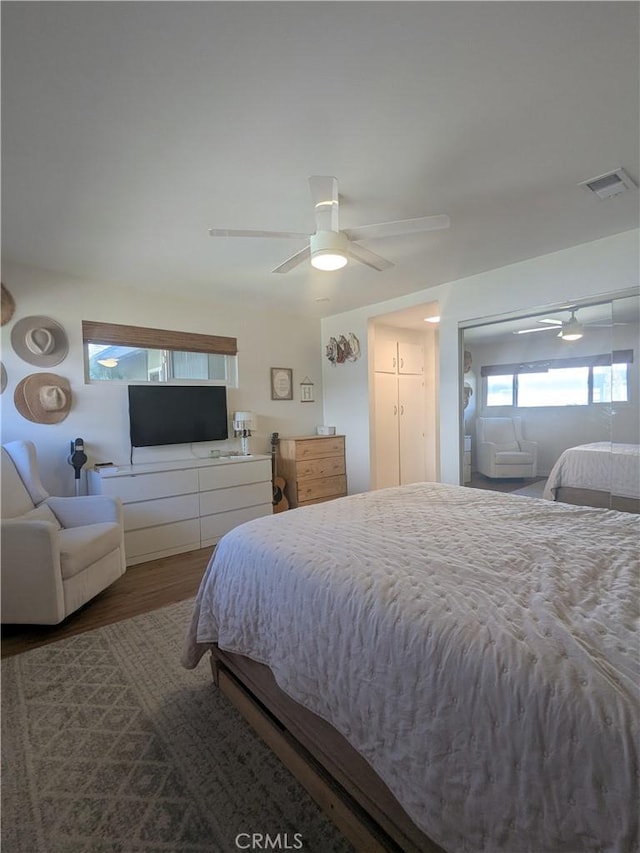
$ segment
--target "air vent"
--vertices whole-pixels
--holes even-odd
[[[617,195],[629,189],[636,189],[637,185],[629,175],[621,168],[611,172],[588,180],[579,184],[596,195],[599,199],[606,199]]]

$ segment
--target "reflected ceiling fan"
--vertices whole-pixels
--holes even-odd
[[[310,176],[309,181],[315,216],[316,230],[313,234],[293,232],[209,228],[209,234],[213,237],[250,237],[300,239],[308,241],[306,246],[287,259],[272,271],[278,273],[286,273],[310,258],[313,268],[330,271],[345,267],[350,257],[378,271],[382,271],[392,266],[392,263],[359,244],[360,240],[397,236],[448,228],[450,221],[448,216],[440,215],[393,221],[343,230],[339,230],[339,203],[337,178],[330,176]]]
[[[518,330],[513,334],[525,334],[548,331],[557,331],[557,336],[566,341],[573,341],[578,340],[584,336],[584,326],[596,328],[608,328],[614,325],[629,325],[625,323],[580,323],[576,316],[577,309],[567,308],[571,313],[569,320],[564,320],[557,318],[545,318],[537,319],[537,323],[542,324],[532,328]]]

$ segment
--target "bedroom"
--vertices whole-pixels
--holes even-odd
[[[556,310],[565,305],[638,294],[638,190],[601,201],[578,184],[621,166],[638,182],[637,51],[635,4],[401,4],[332,4],[191,4],[188,14],[176,4],[3,4],[3,280],[15,301],[15,316],[2,330],[7,385],[2,396],[2,440],[30,439],[37,445],[43,482],[54,495],[73,495],[73,471],[67,463],[69,440],[83,436],[90,462],[129,462],[126,388],[85,382],[81,322],[87,320],[237,337],[239,384],[229,390],[229,411],[254,410],[259,420],[250,441],[254,453],[268,454],[270,434],[304,435],[327,423],[346,436],[347,481],[352,495],[372,487],[369,326],[399,312],[437,303],[439,312],[436,476],[445,485],[462,482],[461,328],[486,319]],[[302,266],[280,277],[270,271],[302,246],[297,241],[210,239],[207,228],[313,229],[307,178],[314,173],[338,176],[343,227],[445,213],[452,219],[449,229],[365,243],[396,266],[381,273],[351,261],[344,271],[323,274]],[[69,352],[57,370],[70,381],[74,404],[64,423],[34,425],[12,407],[15,386],[33,369],[13,351],[8,333],[22,317],[48,316],[64,325]],[[328,340],[351,332],[362,344],[361,359],[334,366],[324,357]],[[269,367],[293,369],[293,400],[271,399]],[[302,404],[300,383],[307,377],[314,383],[314,400]],[[476,33],[475,47],[451,33]]]

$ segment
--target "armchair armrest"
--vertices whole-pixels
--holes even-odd
[[[47,521],[3,519],[1,523],[1,543],[2,623],[58,624],[65,616],[64,597],[59,552],[59,535],[55,525]]]
[[[122,525],[123,521],[122,503],[119,498],[95,495],[95,496],[58,497],[50,496],[45,503],[50,507],[65,528],[70,528],[103,522],[116,522]]]
[[[538,442],[522,439],[519,442],[519,443],[522,450],[532,453],[534,456],[537,454]]]

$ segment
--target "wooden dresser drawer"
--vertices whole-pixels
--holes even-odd
[[[346,494],[346,476],[335,476],[314,480],[303,480],[298,482],[297,487],[297,498],[299,502],[303,502],[320,498],[326,498],[342,496]]]
[[[295,443],[295,448],[296,460],[303,460],[327,457],[339,455],[344,455],[344,436],[337,436],[335,437],[322,437],[302,440]]]
[[[315,479],[330,476],[345,474],[345,460],[343,455],[314,459],[310,459],[296,462],[296,476],[298,480],[313,478]]]

